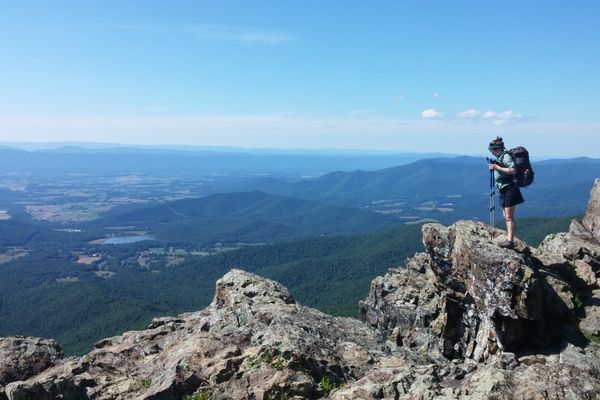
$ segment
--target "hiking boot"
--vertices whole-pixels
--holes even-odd
[[[513,249],[514,247],[514,242],[512,241],[507,240],[497,245],[502,248]]]

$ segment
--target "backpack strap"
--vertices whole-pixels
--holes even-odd
[[[502,173],[501,172],[499,182],[504,183],[512,184],[516,184],[517,182],[517,177],[515,174],[514,176]],[[505,168],[509,168],[508,166],[503,163],[503,158],[507,153],[515,165],[516,165],[514,158],[510,152],[511,151],[505,150],[502,154],[497,157],[497,161],[500,166]]]
[[[496,158],[500,166],[507,168],[508,166],[503,163],[503,157],[507,154],[510,156],[514,163],[514,160],[510,152],[506,150]]]

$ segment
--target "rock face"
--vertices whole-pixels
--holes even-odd
[[[575,276],[577,291],[575,299],[577,303],[577,314],[580,321],[579,327],[586,337],[600,337],[600,290],[598,277],[600,276],[600,179],[597,179],[592,190],[587,210],[582,222],[572,221],[569,232],[549,235],[539,247],[547,252],[553,254],[561,260],[573,266],[572,272]]]
[[[582,222],[584,227],[593,235],[594,235],[596,239],[600,239],[600,179],[596,179],[594,186],[591,192],[590,198],[587,211],[585,216]]]
[[[334,394],[335,399],[417,398],[464,399],[519,399],[570,398],[577,399],[600,398],[600,346],[586,342],[576,324],[575,286],[579,285],[574,266],[557,254],[527,247],[524,242],[517,242],[515,250],[502,249],[494,244],[502,238],[503,233],[480,223],[461,221],[449,227],[433,224],[424,225],[423,239],[426,252],[409,259],[404,268],[392,269],[383,277],[376,278],[372,283],[370,294],[360,305],[362,319],[385,337],[392,355],[358,381]]]
[[[482,224],[461,221],[448,228],[434,224],[425,225],[422,232],[427,253],[419,255],[407,263],[407,268],[392,271],[385,276],[374,281],[369,297],[361,305],[361,313],[365,321],[398,345],[410,348],[416,347],[438,358],[457,359],[469,358],[478,361],[484,361],[491,356],[504,351],[513,352],[527,345],[546,345],[554,339],[548,335],[547,316],[543,313],[553,313],[557,306],[545,307],[546,283],[543,275],[535,270],[530,256],[516,251],[500,248],[494,244],[494,239],[501,233]],[[560,304],[559,309],[568,315],[568,308],[573,304]]]
[[[212,305],[199,312],[154,319],[146,330],[130,332],[98,342],[95,349],[83,357],[41,362],[38,369],[19,367],[0,383],[0,400],[55,399],[178,399],[187,398],[234,399],[489,399],[600,399],[600,295],[598,276],[600,268],[600,238],[598,234],[600,215],[600,184],[597,180],[584,221],[572,223],[569,232],[549,236],[537,250],[518,240],[513,250],[498,247],[504,233],[478,222],[462,221],[448,227],[433,223],[423,226],[424,252],[416,255],[399,268],[391,268],[385,276],[374,279],[368,297],[360,303],[361,320],[331,317],[296,303],[286,289],[277,283],[240,270],[232,270],[218,281]],[[0,367],[6,359],[19,359],[21,353],[28,353],[27,346],[3,354],[0,346]]]
[[[8,338],[0,338],[0,398],[2,400],[4,391],[3,387],[7,384],[14,381],[25,380],[39,373],[56,364],[63,356],[61,349],[54,340],[26,337],[10,337]]]
[[[39,373],[53,365],[64,356],[61,350],[54,340],[16,336],[18,337],[0,338],[0,359],[2,362],[0,365],[0,385],[5,385],[13,381],[26,379]]]

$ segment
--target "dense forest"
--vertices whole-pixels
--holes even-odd
[[[393,266],[401,266],[407,258],[422,250],[420,225],[401,225],[372,234],[329,237],[316,237],[269,245],[252,246],[205,256],[196,256],[187,251],[176,266],[158,260],[150,269],[141,267],[139,256],[150,246],[162,246],[161,242],[141,242],[124,245],[92,248],[103,253],[104,260],[100,266],[76,264],[71,250],[81,245],[72,235],[53,231],[44,226],[11,221],[10,228],[19,235],[0,233],[0,246],[26,245],[34,250],[28,255],[0,266],[0,322],[0,336],[19,334],[56,338],[68,354],[87,352],[96,340],[132,329],[142,328],[154,317],[198,310],[209,304],[214,294],[215,281],[232,268],[244,269],[278,281],[287,286],[299,302],[334,315],[357,316],[359,300],[366,296],[371,280]],[[537,218],[519,221],[519,236],[535,246],[548,233],[567,230],[571,218],[550,219]],[[99,269],[111,275],[98,275]]]

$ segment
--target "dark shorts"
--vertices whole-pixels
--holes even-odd
[[[525,201],[522,195],[518,186],[516,185],[510,185],[500,190],[500,206],[504,208],[514,206],[522,203]]]

